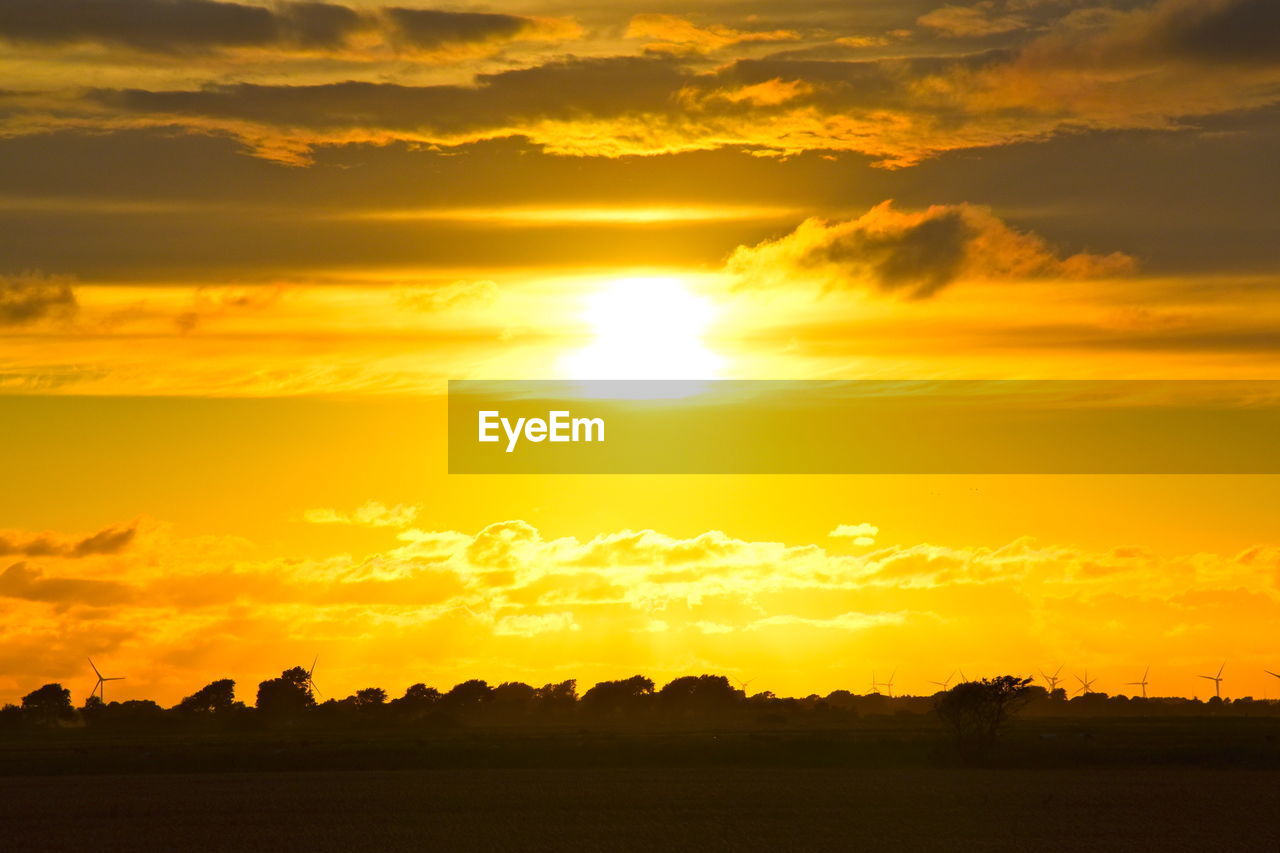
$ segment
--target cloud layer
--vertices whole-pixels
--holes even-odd
[[[548,538],[528,522],[509,519],[472,532],[401,527],[407,517],[393,523],[394,546],[360,557],[264,558],[239,539],[177,537],[165,527],[150,523],[127,552],[57,553],[9,565],[0,575],[1,699],[51,679],[75,679],[85,652],[108,657],[139,691],[175,700],[209,678],[229,672],[250,682],[321,650],[330,692],[379,683],[393,689],[424,677],[444,687],[465,677],[544,679],[554,669],[587,679],[640,670],[664,676],[690,670],[751,671],[777,690],[804,691],[858,686],[863,669],[898,664],[905,690],[924,689],[937,670],[1031,670],[1043,660],[1089,660],[1090,669],[1114,680],[1122,667],[1161,659],[1165,691],[1191,693],[1196,665],[1231,648],[1242,666],[1269,651],[1261,642],[1280,596],[1280,549],[1264,545],[1233,555],[1160,556],[1137,547],[1095,552],[1022,539],[998,548],[860,542],[855,554],[842,554],[814,545],[742,539],[714,530],[683,538],[648,530],[619,530],[584,538]],[[832,535],[868,537],[875,525],[840,525]],[[10,534],[10,539],[33,542],[39,537]],[[797,657],[812,663],[796,673]]]
[[[522,136],[551,153],[612,157],[734,147],[782,157],[808,151],[859,153],[891,168],[911,166],[944,152],[1025,142],[1088,129],[1175,129],[1196,118],[1274,104],[1280,99],[1280,56],[1264,34],[1274,32],[1275,6],[1263,0],[1160,0],[1140,8],[1050,6],[1059,14],[1033,26],[978,5],[944,7],[922,17],[924,29],[966,36],[1011,32],[1011,45],[965,53],[914,51],[911,55],[841,60],[804,58],[794,54],[734,56],[725,52],[802,36],[789,29],[742,28],[666,15],[639,15],[629,21],[630,41],[654,38],[647,55],[607,54],[596,48],[581,56],[546,55],[525,59],[523,67],[478,73],[468,82],[421,85],[392,72],[353,81],[347,68],[335,69],[336,78],[308,84],[214,81],[195,88],[116,87],[11,96],[7,134],[66,128],[182,127],[193,132],[234,135],[261,156],[299,164],[309,162],[316,147],[397,141],[446,146]],[[42,2],[0,20],[0,34],[37,45],[84,39],[148,50],[179,50],[265,43],[290,48],[358,50],[350,34],[363,27],[383,48],[446,55],[525,40],[562,40],[583,35],[576,23],[561,19],[388,7],[368,14],[328,3],[287,4],[271,8],[201,1],[95,0],[111,13],[96,17],[54,14]],[[712,66],[699,57],[708,51],[726,60]]]

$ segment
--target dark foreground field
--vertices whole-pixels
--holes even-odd
[[[1280,721],[1271,718],[1030,720],[1017,724],[981,768],[964,766],[936,721],[886,716],[841,729],[746,730],[669,728],[622,731],[569,728],[327,730],[306,726],[237,731],[128,733],[74,728],[0,739],[0,852],[82,850],[336,851],[667,850],[1280,851]]]
[[[1280,850],[1280,772],[1183,768],[1138,769],[1090,768],[1043,770],[932,768],[639,768],[396,770],[0,777],[0,849],[11,851],[92,850],[380,851],[622,850],[1130,850]]]

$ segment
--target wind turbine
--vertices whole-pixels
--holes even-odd
[[[1149,666],[1148,664],[1141,681],[1125,683],[1130,686],[1141,686],[1141,697],[1145,699],[1148,697],[1146,692],[1148,683],[1147,679],[1149,672]]]
[[[1216,675],[1211,676],[1207,675],[1200,675],[1199,677],[1209,680],[1214,681],[1215,685],[1215,697],[1220,699],[1221,697],[1220,690],[1223,679],[1222,674],[1225,668],[1225,661],[1220,668]]]
[[[734,677],[733,680],[739,684],[740,688],[745,695],[749,685],[755,680],[755,678],[744,680]]]
[[[1040,671],[1043,678],[1049,686],[1049,692],[1051,693],[1057,689],[1059,683],[1062,679],[1058,676],[1063,667],[1061,664],[1051,676],[1047,674],[1042,670]]]
[[[892,695],[893,680],[896,673],[896,668],[891,674],[888,680],[884,682],[880,682],[878,686],[882,686],[887,688],[887,696],[892,699],[893,693]],[[874,678],[874,672],[873,675],[873,685],[875,685]]]
[[[1081,686],[1072,695],[1087,694],[1092,692],[1092,687],[1098,678],[1090,679],[1086,668],[1083,679],[1079,676],[1074,676]]]
[[[124,680],[125,677],[104,677],[97,668],[91,658],[87,658],[97,678],[97,680],[90,694],[91,696],[96,693],[101,701],[105,704],[104,687],[105,682],[115,680]]]
[[[1280,679],[1280,674],[1273,672],[1269,670],[1264,670],[1268,674],[1279,679]]]
[[[316,686],[312,676],[318,662],[318,653],[313,660],[312,666],[307,673],[307,686],[315,697],[322,697],[322,695]]]
[[[954,671],[942,682],[931,681],[927,682],[941,687],[943,691],[948,690],[950,682],[956,676],[956,671]]]

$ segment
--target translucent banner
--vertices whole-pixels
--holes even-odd
[[[449,471],[461,474],[1280,474],[1280,382],[1250,381],[508,381],[463,381],[449,383]]]

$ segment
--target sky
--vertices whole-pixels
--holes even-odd
[[[1269,0],[726,0],[722,2],[503,2],[469,5],[183,0],[8,0],[0,6],[0,438],[8,485],[0,494],[0,703],[59,680],[81,701],[93,683],[85,657],[113,676],[114,697],[174,702],[215,678],[234,677],[249,702],[257,682],[320,655],[315,681],[327,695],[424,681],[443,689],[468,677],[532,682],[723,672],[784,695],[868,689],[873,674],[896,672],[895,691],[923,693],[949,673],[1085,672],[1114,694],[1150,665],[1152,693],[1201,696],[1224,660],[1226,695],[1280,696],[1280,650],[1268,641],[1280,601],[1277,476],[468,476],[447,474],[443,393],[448,379],[625,378],[844,379],[1280,379],[1280,168],[1280,6]]]

